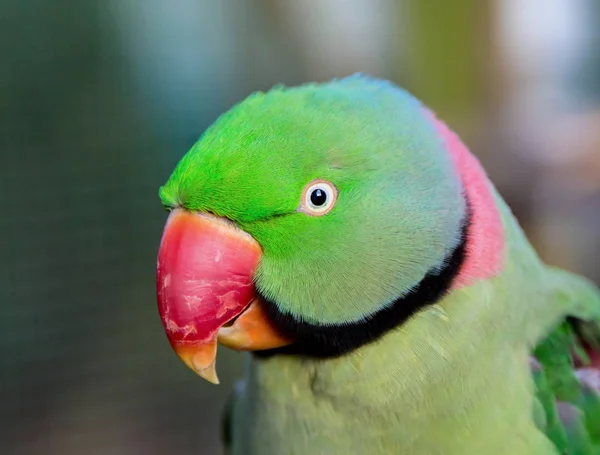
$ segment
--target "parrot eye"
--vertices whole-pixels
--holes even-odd
[[[301,206],[299,210],[309,215],[320,216],[327,214],[333,209],[337,198],[337,190],[332,183],[322,180],[316,180],[309,183],[305,188],[302,195]]]

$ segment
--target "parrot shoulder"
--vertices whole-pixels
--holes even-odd
[[[557,303],[563,307],[567,316],[573,317],[585,321],[600,320],[600,290],[592,281],[585,277],[554,267],[549,267],[549,280],[551,281]]]
[[[533,377],[536,387],[536,403],[542,407],[544,411],[536,420],[540,427],[561,451],[577,450],[577,453],[592,453],[600,447],[600,291],[591,281],[584,277],[556,268],[550,267],[548,281],[551,287],[552,304],[559,306],[564,319],[535,347],[532,368]]]

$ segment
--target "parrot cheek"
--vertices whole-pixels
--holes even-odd
[[[250,235],[234,226],[228,221],[209,214],[187,212],[182,209],[175,209],[171,213],[165,227],[158,255],[156,283],[159,314],[171,346],[183,362],[200,376],[213,383],[219,383],[215,366],[218,338],[223,339],[223,343],[234,349],[250,350],[277,347],[287,343],[270,325],[256,300],[256,294],[252,279],[262,254],[260,246]],[[225,331],[225,335],[221,336],[220,329]],[[229,322],[229,327],[221,328]]]

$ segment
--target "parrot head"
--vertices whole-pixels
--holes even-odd
[[[376,340],[411,316],[418,308],[439,298],[450,286],[464,255],[464,230],[469,213],[459,175],[434,124],[433,115],[412,96],[389,83],[358,75],[322,84],[310,84],[292,88],[276,87],[266,93],[255,93],[220,117],[185,155],[159,193],[163,204],[170,211],[158,253],[157,290],[160,315],[171,345],[186,365],[211,382],[218,382],[215,367],[217,343],[239,350],[295,352],[306,356],[331,357],[342,355]]]

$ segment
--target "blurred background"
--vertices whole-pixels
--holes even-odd
[[[156,193],[178,160],[221,112],[254,91],[266,89],[277,83],[294,84],[363,72],[397,82],[421,98],[455,129],[483,163],[544,259],[600,281],[600,3],[596,0],[460,0],[433,2],[418,0],[120,0],[88,1],[0,0],[0,209],[0,454],[145,454],[221,454],[218,430],[221,408],[240,369],[240,355],[222,350],[219,358],[220,388],[204,382],[183,366],[171,351],[158,318],[154,290],[155,258],[165,216]]]

